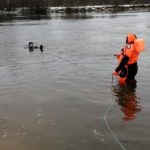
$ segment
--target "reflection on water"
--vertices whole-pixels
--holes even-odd
[[[136,95],[136,89],[137,85],[136,84],[136,80],[135,82],[129,83],[128,83],[125,85],[121,85],[117,84],[119,85],[113,87],[113,91],[114,93],[116,98],[116,102],[117,102],[120,107],[121,105],[121,111],[122,111],[124,115],[123,120],[125,120],[126,121],[135,119],[136,115],[137,112],[141,111],[142,107],[140,105],[139,99],[140,100]]]

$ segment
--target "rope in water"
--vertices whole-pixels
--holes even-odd
[[[111,102],[107,108],[106,109],[103,117],[106,125],[109,131],[112,135],[116,141],[120,146],[122,150],[126,150],[126,149],[120,141],[119,139],[113,131],[108,121],[107,117],[110,110],[113,104],[113,99],[111,99],[110,98]],[[112,89],[111,91],[111,96],[112,94]],[[113,80],[112,81],[113,83]]]

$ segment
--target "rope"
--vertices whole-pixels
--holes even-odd
[[[109,106],[106,108],[103,118],[104,118],[105,123],[109,131],[112,135],[118,144],[119,144],[122,150],[126,150],[126,148],[123,146],[123,144],[120,142],[119,138],[116,136],[116,134],[113,132],[113,130],[110,125],[107,118],[108,114],[113,104],[113,99],[111,99],[111,101],[110,101],[111,103],[109,104]],[[111,90],[111,95],[112,95],[112,90]],[[113,80],[112,80],[112,83],[113,83]],[[113,78],[112,78],[113,79]]]

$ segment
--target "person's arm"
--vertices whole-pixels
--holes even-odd
[[[115,71],[118,73],[123,67],[124,69],[124,67],[127,63],[129,59],[129,57],[125,55],[121,61],[119,65],[116,69]]]

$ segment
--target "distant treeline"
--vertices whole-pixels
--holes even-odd
[[[0,0],[0,9],[3,10],[3,9],[12,10],[19,7],[22,8],[28,7],[29,8],[38,8],[55,7],[61,6],[70,7],[76,6],[97,5],[112,5],[129,4],[149,4],[150,2],[150,0]]]

